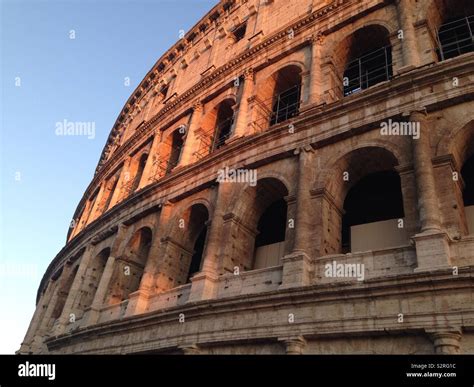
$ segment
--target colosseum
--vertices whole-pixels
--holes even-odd
[[[157,61],[126,102],[111,131],[92,180],[76,209],[65,245],[49,265],[39,285],[36,308],[19,353],[88,354],[439,354],[474,353],[474,1],[462,0],[222,0]]]

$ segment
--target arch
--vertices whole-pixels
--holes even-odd
[[[449,128],[445,131],[445,135],[439,140],[437,147],[436,155],[439,156],[450,154],[454,156],[457,165],[460,166],[474,153],[474,120],[472,119],[456,129]]]
[[[255,124],[263,130],[269,126],[283,122],[299,114],[300,105],[302,77],[305,68],[300,62],[294,61],[283,64],[278,68],[269,76],[265,80],[258,83],[257,92],[255,99]]]
[[[341,96],[346,96],[370,87],[378,83],[390,80],[393,74],[392,65],[392,46],[390,40],[391,31],[392,27],[387,22],[374,20],[355,27],[336,43],[331,46],[327,52],[327,58],[332,58],[335,73],[334,76],[337,87],[335,92]]]
[[[228,95],[220,98],[218,102],[213,104],[212,106],[202,118],[200,128],[197,133],[198,141],[198,146],[195,154],[198,159],[201,159],[214,151],[225,145],[226,140],[230,137],[233,131],[233,127],[235,122],[235,113],[234,109],[237,101],[233,95]]]
[[[171,224],[162,240],[162,248],[160,253],[162,257],[162,264],[158,269],[157,277],[158,281],[156,285],[157,289],[164,291],[184,284],[190,281],[193,275],[200,271],[203,261],[203,257],[205,250],[207,234],[208,222],[210,218],[207,204],[203,199],[198,199],[191,204],[187,205],[171,220]]]
[[[474,17],[474,3],[470,0],[432,0],[428,5],[426,9],[426,17],[436,39],[433,44],[439,61],[455,57],[465,53],[474,51],[473,35]]]
[[[286,239],[286,218],[277,225],[264,219],[280,219],[283,212],[287,212],[286,198],[288,194],[288,188],[281,180],[271,177],[259,178],[256,186],[247,185],[237,192],[239,197],[234,206],[230,209],[234,216],[235,221],[231,225],[235,230],[230,230],[231,234],[239,235],[239,239],[233,242],[238,245],[233,251],[231,259],[234,264],[245,270],[251,270],[255,268],[261,268],[278,264],[285,247],[284,243]],[[265,233],[269,236],[274,230],[265,231],[262,227],[274,226],[278,227],[282,225],[285,229],[283,231],[279,229],[275,231],[278,235],[285,234],[285,238],[276,242],[265,237],[259,239],[258,234]],[[256,250],[263,247],[267,249]]]
[[[352,152],[357,152],[364,153],[374,148],[379,149],[381,153],[386,153],[389,158],[393,160],[393,165],[396,166],[409,163],[411,160],[410,156],[402,152],[402,149],[392,142],[381,140],[372,140],[353,147],[343,154],[336,154],[323,163],[329,166],[317,174],[317,178],[313,187],[315,190],[322,189],[326,189],[332,194],[337,194],[330,189],[331,185],[330,182],[334,175],[335,170],[339,170],[339,166],[343,161],[343,160],[351,158]]]
[[[158,161],[156,168],[156,178],[158,179],[170,173],[178,164],[180,160],[184,146],[185,138],[187,131],[185,125],[180,125],[171,131],[162,141],[159,146],[157,161]]]
[[[141,180],[143,175],[148,158],[149,157],[148,152],[144,151],[137,160],[137,166],[136,171],[131,188],[130,193],[132,193],[136,191],[139,186]]]
[[[67,270],[61,269],[62,271],[56,294],[56,299],[54,307],[52,312],[50,321],[49,326],[52,326],[55,322],[61,315],[64,309],[68,296],[77,273],[79,266],[77,262],[74,266],[67,267]]]
[[[145,226],[135,231],[128,241],[120,256],[117,258],[114,270],[106,297],[106,304],[116,304],[128,299],[130,294],[138,290],[147,260],[153,238],[153,233],[151,229]]]
[[[92,258],[84,274],[84,278],[80,293],[78,302],[76,307],[77,311],[76,317],[78,318],[82,317],[83,313],[92,305],[94,299],[101,279],[111,251],[110,247],[105,247]]]
[[[347,246],[348,234],[352,232],[352,226],[361,225],[376,222],[391,221],[387,223],[380,223],[379,227],[387,227],[390,232],[385,239],[374,240],[372,244],[357,244],[358,246],[362,245],[375,248],[387,247],[394,241],[405,241],[405,233],[396,234],[400,230],[395,230],[396,225],[392,219],[387,219],[387,214],[397,213],[398,219],[403,217],[405,211],[399,176],[396,167],[400,164],[397,156],[390,150],[384,147],[372,146],[365,144],[351,150],[343,155],[336,156],[329,161],[330,167],[321,175],[316,183],[316,188],[323,188],[333,199],[329,208],[331,223],[331,229],[340,231],[327,236],[331,240],[327,242],[337,251],[346,252],[350,251],[351,247]],[[367,191],[367,186],[372,188],[377,200],[383,200],[385,193],[383,189],[386,186],[395,187],[397,191],[395,211],[384,211],[383,205],[379,206],[379,210],[367,217],[367,221],[349,212],[364,204],[359,195],[359,204],[351,205],[354,200],[348,205],[347,200],[351,201],[351,196],[357,197],[358,193]],[[359,227],[357,231],[364,232],[364,228]],[[381,184],[373,184],[378,178]],[[356,193],[351,195],[351,191]],[[402,210],[400,212],[400,202]]]

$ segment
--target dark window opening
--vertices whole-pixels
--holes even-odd
[[[143,154],[140,159],[138,169],[132,185],[130,193],[133,193],[138,187],[144,171],[146,164],[148,156],[148,154]]]
[[[346,96],[375,85],[381,82],[387,81],[391,79],[393,75],[392,66],[392,51],[390,46],[386,46],[366,53],[349,62],[343,76],[344,88],[344,96]]]
[[[177,166],[179,161],[184,144],[183,138],[183,134],[181,134],[179,129],[174,131],[172,139],[172,143],[170,155],[166,171],[166,174],[169,174],[173,168]]]
[[[285,241],[287,214],[287,202],[282,198],[270,205],[268,209],[264,212],[260,218],[257,228],[259,232],[255,240],[255,248]]]
[[[276,95],[272,110],[273,112],[271,120],[270,125],[273,125],[287,120],[298,115],[300,104],[300,97],[301,89],[299,84],[298,84]]]
[[[345,213],[342,220],[342,252],[347,253],[351,251],[351,246],[350,235],[352,226],[387,220],[394,219],[400,219],[404,217],[403,201],[401,189],[400,176],[394,171],[385,171],[383,172],[377,172],[364,177],[353,187],[349,190],[344,203],[344,209]]]
[[[214,136],[213,143],[211,151],[218,149],[224,145],[226,140],[231,136],[232,132],[232,128],[234,121],[234,111],[230,102],[223,102],[219,107],[217,114],[216,126],[214,132]]]
[[[473,15],[461,18],[453,18],[449,19],[439,28],[438,37],[439,47],[437,51],[438,59],[442,61],[448,59],[467,53],[474,51],[474,15]]]
[[[463,179],[465,184],[463,195],[464,206],[474,206],[474,154],[466,162],[462,168],[461,173]]]
[[[237,42],[241,40],[245,37],[247,25],[246,23],[245,23],[241,25],[234,30],[233,33],[236,42]]]
[[[115,180],[112,186],[107,194],[107,199],[104,205],[103,211],[106,212],[109,208],[111,201],[117,186],[118,181],[118,177],[114,177]]]
[[[192,257],[190,267],[187,278],[187,282],[189,282],[192,276],[200,271],[201,269],[203,255],[207,232],[207,227],[204,227],[197,239],[194,246],[194,253]]]

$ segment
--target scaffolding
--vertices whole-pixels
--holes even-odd
[[[301,93],[301,85],[298,84],[285,90],[269,99],[264,101],[256,97],[255,102],[254,109],[256,109],[256,114],[257,118],[254,122],[255,126],[261,131],[266,129],[271,126],[287,121],[295,117],[299,114]]]
[[[344,96],[347,96],[368,88],[382,82],[390,80],[393,76],[392,65],[392,50],[391,46],[386,46],[370,52],[349,62],[344,74],[343,82],[344,86]]]
[[[440,27],[437,34],[438,40],[438,46],[437,53],[440,60],[445,60],[451,58],[470,52],[474,51],[474,16],[468,16],[445,23]]]

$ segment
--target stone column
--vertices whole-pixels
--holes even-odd
[[[403,32],[402,46],[403,54],[403,59],[404,65],[399,71],[406,71],[418,66],[420,61],[419,56],[413,19],[413,15],[414,9],[413,0],[397,0],[397,8],[400,28]]]
[[[455,330],[453,331],[440,331],[431,333],[430,337],[433,342],[436,355],[437,354],[450,355],[457,354],[461,354],[461,348],[460,341],[462,336],[460,331]]]
[[[217,188],[217,193],[215,196],[215,203],[211,221],[208,225],[208,231],[205,249],[203,253],[203,262],[201,271],[193,276],[190,298],[190,301],[196,301],[215,297],[216,285],[219,274],[219,264],[220,252],[222,245],[222,232],[223,228],[225,211],[227,207],[232,190],[232,183],[226,182],[220,182]]]
[[[398,173],[400,177],[403,200],[404,216],[404,226],[408,238],[410,238],[416,234],[419,229],[418,216],[416,208],[417,206],[417,198],[415,176],[412,165],[403,165],[395,167],[395,169]]]
[[[45,293],[41,296],[37,305],[31,322],[24,339],[21,345],[19,352],[21,354],[27,354],[30,352],[37,352],[37,349],[34,344],[36,340],[37,332],[43,321],[47,308],[51,304],[50,300],[54,292],[54,287],[51,281],[47,285]]]
[[[311,260],[310,255],[311,247],[311,241],[313,232],[312,227],[311,194],[312,171],[313,163],[313,151],[311,147],[298,149],[295,153],[299,155],[299,166],[298,183],[296,199],[296,215],[294,244],[292,253],[282,258],[283,266],[283,277],[281,287],[285,288],[288,287],[309,285],[310,281]]]
[[[154,135],[153,140],[143,173],[139,184],[138,189],[145,187],[153,183],[154,174],[154,166],[156,161],[159,156],[158,152],[158,148],[161,141],[161,137],[159,131],[160,130],[156,130]]]
[[[178,166],[182,167],[192,163],[194,160],[194,153],[197,149],[199,145],[194,132],[198,129],[201,122],[203,107],[201,102],[197,102],[193,107],[193,111],[187,130],[187,135],[185,141],[183,150],[179,161]]]
[[[100,311],[103,306],[107,292],[109,288],[110,282],[114,272],[116,262],[116,258],[118,253],[118,248],[121,244],[126,233],[127,227],[122,225],[121,225],[118,230],[109,256],[101,278],[87,317],[81,327],[95,324],[99,321],[100,315]]]
[[[459,240],[464,235],[468,235],[469,231],[466,224],[463,197],[463,180],[460,171],[452,154],[448,154],[436,157],[432,160],[434,171],[435,181],[438,187],[439,197],[440,211],[442,215],[443,222],[443,226],[452,239]]]
[[[74,304],[76,300],[80,295],[80,291],[83,284],[84,276],[87,269],[91,260],[91,251],[94,247],[91,245],[89,245],[84,252],[81,259],[76,275],[72,284],[67,298],[62,312],[57,325],[55,327],[54,334],[59,335],[65,332],[67,327],[71,323],[70,320],[71,316],[74,312]]]
[[[413,139],[413,156],[418,197],[418,209],[420,214],[421,232],[440,231],[441,227],[440,215],[439,210],[434,177],[433,166],[431,160],[431,151],[429,130],[425,113],[419,111],[415,111],[410,114],[410,122],[412,125],[419,125],[420,132],[419,139]]]
[[[139,290],[129,295],[129,300],[125,316],[128,316],[143,313],[146,311],[149,304],[150,297],[157,294],[156,285],[156,278],[159,266],[164,264],[160,260],[162,251],[161,240],[165,227],[171,220],[173,213],[173,206],[168,202],[161,205],[161,207],[158,224],[155,228],[156,232],[153,239],[152,245],[149,250],[148,257],[142,278],[140,283]]]
[[[106,181],[102,181],[100,188],[94,203],[92,207],[91,205],[90,213],[86,221],[85,226],[93,222],[96,218],[100,216],[100,204],[102,200],[104,193],[106,189]]]
[[[307,99],[308,100],[304,99],[304,105],[317,105],[322,103],[322,58],[322,49],[324,42],[324,36],[318,33],[318,35],[311,37],[311,64],[309,76],[309,91]]]
[[[307,345],[306,340],[301,336],[295,336],[297,337],[283,338],[279,339],[280,343],[281,341],[285,347],[286,354],[289,355],[302,355],[304,352]]]
[[[112,196],[109,206],[111,208],[116,204],[123,200],[125,193],[124,187],[127,183],[131,181],[132,178],[130,172],[130,166],[132,162],[132,157],[128,156],[125,160],[123,166],[119,179],[116,186],[115,191]]]
[[[254,81],[254,72],[252,68],[250,68],[245,70],[243,75],[244,81],[242,87],[242,94],[240,99],[238,112],[234,129],[234,133],[232,135],[232,140],[246,135],[247,131],[248,121],[249,117],[249,98],[253,95]]]
[[[412,126],[418,125],[420,131],[418,139],[413,139],[413,155],[417,192],[419,218],[421,226],[421,233],[413,237],[416,245],[417,257],[417,267],[416,271],[425,271],[450,266],[449,239],[445,231],[441,229],[441,221],[436,188],[435,184],[433,167],[431,157],[430,134],[426,114],[420,111],[413,111],[410,115],[410,122]]]

